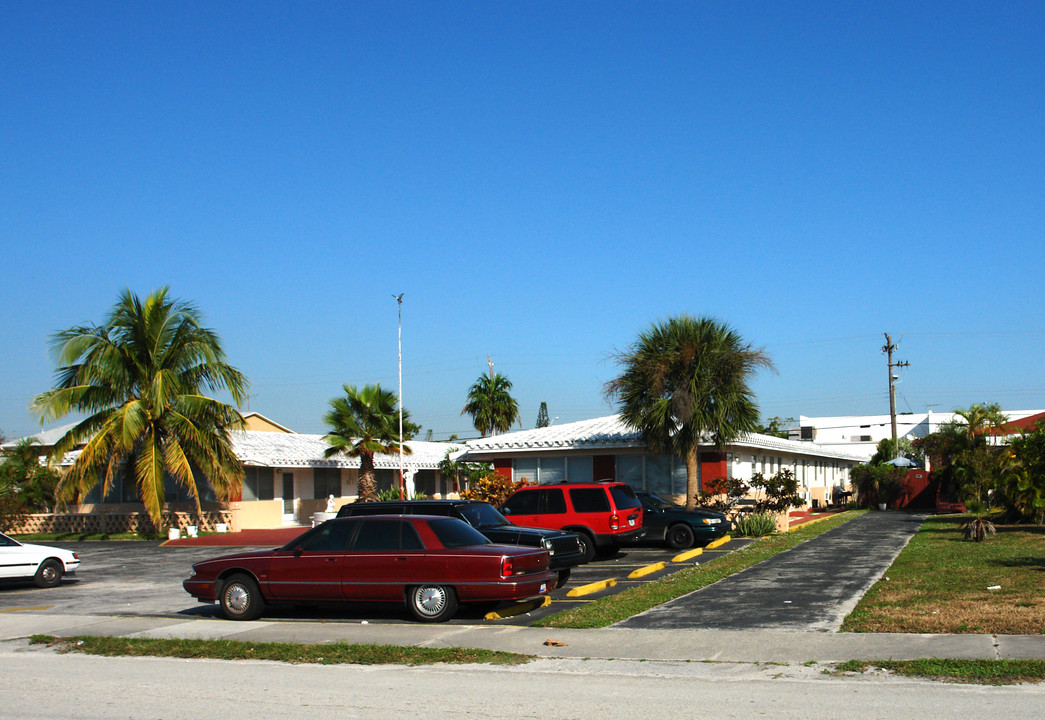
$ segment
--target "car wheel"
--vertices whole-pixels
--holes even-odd
[[[63,566],[58,560],[51,558],[41,563],[34,577],[34,583],[41,588],[49,588],[54,587],[60,584],[63,574]]]
[[[567,583],[571,575],[571,569],[567,569],[558,571],[558,581],[556,587],[561,588]]]
[[[595,557],[596,553],[596,547],[593,538],[587,533],[583,531],[577,531],[578,541],[581,547],[581,551],[583,556],[583,562],[587,563],[592,561]]]
[[[264,609],[264,602],[257,585],[248,575],[234,575],[226,581],[221,590],[219,600],[222,611],[226,618],[232,620],[253,620],[260,616]]]
[[[410,588],[408,598],[408,607],[415,618],[423,622],[439,622],[447,620],[455,614],[458,606],[457,599],[454,591],[451,587],[440,585],[422,585]]]
[[[695,541],[693,530],[688,526],[682,523],[671,526],[668,530],[666,539],[670,547],[674,549],[683,549],[691,547]]]

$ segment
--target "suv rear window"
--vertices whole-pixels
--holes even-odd
[[[619,510],[641,507],[641,503],[630,486],[624,485],[615,485],[610,487],[610,491],[616,505]]]
[[[604,489],[600,488],[577,488],[569,490],[570,498],[576,513],[585,513],[606,512],[610,510],[609,502]]]

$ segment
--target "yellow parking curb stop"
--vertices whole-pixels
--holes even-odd
[[[628,576],[629,579],[639,578],[656,572],[665,568],[667,564],[664,562],[657,562],[659,563],[650,564],[632,571]]]
[[[672,562],[677,563],[685,562],[702,554],[703,552],[703,548],[695,548],[676,555],[671,560]]]
[[[578,597],[594,593],[614,586],[618,583],[614,577],[604,580],[579,586],[567,592],[567,597]]]
[[[527,601],[493,611],[488,613],[483,617],[487,620],[503,619],[531,611],[538,608],[543,607],[551,603],[551,599],[548,595],[536,599]]]
[[[731,536],[727,534],[716,540],[704,546],[708,549],[712,549],[717,548],[731,541]]]

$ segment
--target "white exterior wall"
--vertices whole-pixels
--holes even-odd
[[[801,440],[802,428],[812,428],[814,432],[812,443],[867,458],[873,456],[880,441],[892,437],[891,418],[887,413],[880,415],[809,417],[800,415],[798,427],[789,427],[789,440]],[[940,426],[954,421],[955,414],[951,412],[929,412],[924,413],[902,414],[897,415],[897,435],[901,438],[914,439],[923,437],[938,431]],[[1042,410],[1002,411],[1009,421],[1017,420],[1043,412]]]

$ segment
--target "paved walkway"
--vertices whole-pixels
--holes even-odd
[[[0,612],[0,641],[20,641],[35,633],[62,636],[91,635],[157,638],[205,638],[263,642],[331,643],[336,642],[386,644],[431,647],[466,647],[508,651],[544,657],[738,662],[831,663],[854,659],[914,659],[931,657],[981,659],[1016,658],[1045,659],[1045,636],[935,635],[763,631],[755,632],[711,630],[637,630],[616,627],[596,630],[570,630],[507,626],[335,623],[331,622],[237,622],[215,619],[192,619],[116,616],[88,616],[35,613],[27,607],[19,612]]]
[[[883,574],[924,521],[925,515],[905,512],[873,512],[844,524],[798,546],[712,585],[619,623],[617,627],[641,629],[701,629],[734,630],[837,631],[844,619],[864,594]]]

